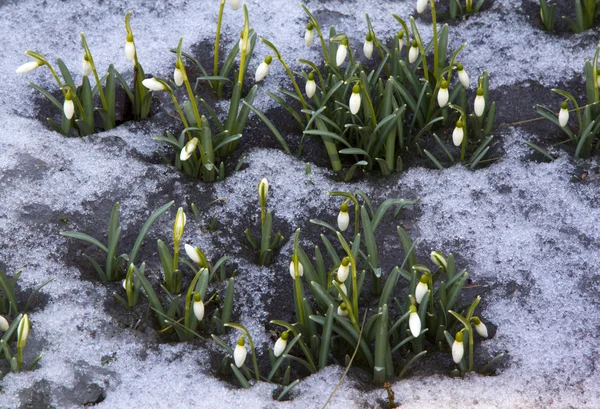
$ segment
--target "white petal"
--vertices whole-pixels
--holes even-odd
[[[0,331],[4,332],[8,330],[9,326],[9,324],[5,317],[1,316],[0,317]]]
[[[462,143],[464,136],[464,128],[462,127],[455,127],[452,137],[453,139],[453,144],[456,146],[460,146]]]
[[[455,340],[452,346],[452,354],[453,360],[457,365],[461,361],[464,355],[464,346],[463,342],[459,342]]]
[[[569,114],[568,109],[562,109],[561,107],[561,109],[558,116],[560,126],[564,128],[567,124],[569,119]]]
[[[412,45],[409,51],[409,63],[414,63],[416,60],[419,54],[419,50],[418,47],[412,47]]]
[[[337,278],[340,282],[344,283],[347,279],[349,275],[350,267],[350,265],[346,266],[343,266],[343,264],[340,264],[340,265],[337,272]]]
[[[74,104],[72,100],[65,99],[63,107],[64,113],[66,118],[68,119],[72,119],[75,109]]]
[[[418,0],[417,3],[416,8],[418,13],[422,13],[425,9],[427,5],[427,0]]]
[[[274,346],[273,352],[275,357],[279,357],[284,351],[287,345],[287,341],[283,340],[280,336],[276,342]]]
[[[197,248],[186,243],[184,247],[187,255],[191,260],[198,264],[200,262],[200,258],[196,249]]]
[[[336,57],[336,64],[338,67],[342,65],[346,58],[347,52],[347,46],[344,44],[340,44],[337,50]]]
[[[228,0],[228,4],[229,4],[232,10],[238,10],[240,6],[240,1],[238,0]]]
[[[479,321],[481,322],[477,325],[475,325],[475,326],[476,331],[481,337],[486,338],[488,337],[488,331],[486,326],[483,322]]]
[[[258,67],[255,74],[255,81],[258,82],[262,81],[266,76],[268,74],[269,68],[269,64],[263,61]]]
[[[347,310],[343,310],[339,305],[337,311],[337,312],[339,316],[345,317],[349,315],[348,311]]]
[[[135,56],[135,47],[133,42],[127,41],[125,47],[125,54],[127,61],[133,61]]]
[[[84,59],[82,65],[82,71],[84,76],[88,76],[93,72],[92,67],[90,62]]]
[[[479,95],[475,98],[474,107],[474,111],[477,116],[480,117],[483,115],[485,107],[485,100],[483,96]]]
[[[401,39],[398,39],[398,48],[399,52],[401,52],[403,48],[404,43],[404,39],[403,38],[399,38]]]
[[[428,285],[425,283],[419,281],[419,282],[416,287],[415,292],[415,298],[417,303],[420,304],[425,294],[427,293],[428,289]]]
[[[443,107],[447,105],[449,98],[449,93],[447,88],[440,88],[438,92],[437,100],[440,107]]]
[[[364,44],[363,48],[363,52],[366,58],[370,59],[372,57],[374,46],[373,41],[366,41]]]
[[[338,228],[341,232],[343,232],[348,228],[350,219],[349,217],[349,213],[347,212],[342,212],[340,211],[337,218]],[[360,105],[360,100],[359,103]]]
[[[18,346],[20,346],[22,350],[25,347],[27,338],[28,338],[30,327],[30,322],[27,314],[25,314],[19,323],[17,330],[17,340]]]
[[[421,322],[419,317],[417,313],[415,312],[411,312],[409,318],[409,328],[411,333],[415,338],[418,337],[421,331]]]
[[[470,81],[468,73],[463,69],[458,71],[458,77],[460,82],[463,86],[464,88],[468,89],[470,86]]]
[[[166,90],[165,86],[154,78],[143,79],[142,83],[145,87],[153,91],[162,91]]]
[[[31,61],[24,64],[18,67],[16,71],[17,74],[21,74],[26,73],[32,71],[40,66],[40,64],[37,60],[35,61]]]
[[[193,311],[195,316],[198,321],[202,321],[202,320],[204,316],[205,309],[204,304],[201,300],[199,301],[194,301],[193,307]]]
[[[239,345],[239,343],[236,347],[234,351],[234,360],[235,364],[239,369],[243,366],[246,359],[247,353],[245,346]]]
[[[314,30],[306,30],[304,40],[305,38],[305,45],[310,47],[313,43],[314,39]]]
[[[306,94],[308,98],[312,98],[316,92],[316,84],[314,80],[307,80],[305,88]]]
[[[349,104],[350,110],[353,115],[355,115],[359,112],[361,104],[361,100],[360,93],[355,93],[353,92],[350,98]]]
[[[178,68],[176,68],[174,72],[174,81],[177,86],[181,86],[183,83],[184,82],[183,75],[182,71]]]

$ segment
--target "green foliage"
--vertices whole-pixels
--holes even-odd
[[[598,13],[598,0],[574,0],[575,20],[562,16],[568,22],[575,33],[580,33],[593,27]]]
[[[543,25],[546,31],[553,31],[556,18],[556,4],[549,5],[547,0],[539,0],[540,4],[540,13]]]
[[[450,0],[450,17],[454,19],[458,15],[462,15],[465,19],[466,15],[478,12],[482,6],[485,0],[478,0],[474,6],[473,4],[473,0],[464,0],[464,8],[463,3],[459,0]]]

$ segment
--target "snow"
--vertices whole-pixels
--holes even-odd
[[[124,15],[129,10],[139,58],[146,72],[165,77],[171,74],[175,57],[168,50],[184,35],[184,50],[215,35],[217,2],[205,7],[183,0],[130,2],[127,9],[117,1],[70,3],[55,1],[41,3],[28,0],[0,5],[4,54],[0,62],[0,210],[0,257],[10,276],[23,267],[21,287],[31,289],[53,276],[56,280],[43,289],[49,303],[29,315],[33,326],[25,360],[40,352],[45,355],[35,371],[9,374],[2,379],[1,407],[20,407],[28,389],[38,390],[43,380],[51,386],[48,403],[61,408],[76,407],[79,378],[104,388],[105,398],[99,408],[158,407],[232,407],[265,408],[321,407],[344,371],[335,365],[301,381],[291,401],[278,403],[271,398],[273,386],[262,382],[245,391],[215,378],[209,359],[213,353],[223,353],[209,342],[158,344],[152,332],[126,329],[103,307],[114,288],[99,282],[66,261],[76,242],[59,237],[59,231],[106,225],[112,204],[121,201],[121,225],[132,235],[156,207],[173,199],[177,202],[150,232],[157,238],[169,237],[175,210],[202,195],[228,200],[208,210],[208,216],[217,216],[227,231],[208,235],[188,228],[183,240],[201,246],[208,255],[222,254],[224,248],[238,266],[235,313],[252,334],[261,354],[270,346],[267,322],[275,318],[266,313],[267,295],[280,279],[289,280],[286,267],[293,247],[288,240],[272,267],[257,267],[243,256],[244,237],[227,232],[241,232],[258,215],[256,184],[265,175],[271,184],[268,206],[291,233],[298,227],[308,229],[307,219],[328,214],[333,224],[339,203],[326,195],[331,190],[364,189],[373,198],[420,196],[412,237],[421,237],[424,251],[453,252],[475,281],[488,286],[480,316],[497,327],[496,337],[481,343],[484,356],[507,351],[504,367],[496,377],[469,375],[461,380],[439,375],[428,377],[416,376],[393,383],[396,400],[405,408],[452,407],[505,408],[600,408],[598,361],[599,357],[600,233],[598,158],[578,162],[564,154],[552,163],[533,163],[523,141],[534,137],[515,127],[502,131],[505,154],[488,168],[470,172],[459,165],[443,171],[415,167],[374,187],[365,181],[349,184],[334,182],[328,170],[312,164],[312,174],[306,176],[304,161],[269,148],[247,151],[247,168],[212,186],[187,182],[174,168],[142,160],[159,146],[150,139],[164,130],[152,123],[128,124],[92,137],[67,139],[49,129],[36,118],[36,92],[26,85],[30,81],[54,89],[55,85],[45,67],[20,77],[13,71],[29,59],[21,53],[30,48],[52,60],[60,56],[74,71],[77,83],[82,55],[78,34],[83,30],[101,73],[111,63],[129,79],[132,66],[124,59]],[[520,9],[521,2],[496,0],[491,9],[450,27],[450,49],[469,43],[459,58],[472,77],[487,68],[492,89],[536,79],[549,88],[581,74],[584,60],[593,56],[598,30],[563,37],[543,33]],[[278,46],[288,64],[299,71],[295,58],[320,59],[317,44],[307,50],[302,40],[306,19],[297,2],[277,0],[247,1],[252,28]],[[317,17],[349,35],[353,49],[361,49],[366,27],[363,14],[368,11],[379,38],[387,38],[399,29],[391,13],[405,17],[414,12],[414,2],[367,1],[308,2]],[[359,390],[351,372],[330,403],[330,408],[375,407],[385,393],[382,389]],[[256,101],[261,110],[274,105],[261,91],[287,84],[284,69],[275,61]],[[238,39],[242,14],[226,8],[222,39],[227,46]],[[253,72],[269,50],[258,44],[249,72]],[[573,182],[580,169],[591,170],[587,183]],[[416,19],[424,40],[431,35],[424,20]],[[223,337],[233,345],[235,334]],[[397,243],[386,243],[386,248],[399,248]],[[106,230],[89,232],[102,237]]]

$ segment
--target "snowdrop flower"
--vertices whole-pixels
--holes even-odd
[[[344,283],[340,283],[340,288],[345,296],[347,297],[347,289]],[[338,300],[344,300],[340,292],[338,295]]]
[[[345,256],[342,260],[337,272],[337,279],[342,283],[344,283],[347,279],[349,275],[350,269],[350,258]]]
[[[348,227],[350,218],[349,218],[347,201],[346,203],[346,201],[340,205],[340,211],[337,218],[338,228],[341,232],[344,232]]]
[[[182,207],[180,207],[177,212],[174,225],[174,241],[175,243],[179,243],[183,235],[186,222],[186,216],[184,212]]]
[[[348,41],[347,39],[343,39],[341,44],[338,47],[336,55],[336,66],[341,66],[345,60],[347,55]]]
[[[91,64],[89,60],[89,56],[86,54],[83,59],[82,66],[82,71],[84,76],[89,76],[93,71]]]
[[[366,37],[366,40],[363,47],[363,52],[366,58],[369,59],[372,57],[374,46],[372,33],[368,33]]]
[[[271,56],[267,56],[264,60],[258,67],[255,74],[255,82],[259,82],[263,80],[266,76],[268,74],[270,65],[272,61],[272,57]]]
[[[186,254],[191,260],[197,264],[200,264],[201,260],[201,259],[198,248],[190,245],[186,243],[184,246]]]
[[[423,274],[421,277],[419,282],[416,287],[415,292],[415,298],[417,303],[420,304],[424,296],[427,292],[429,290],[428,285],[429,278],[428,274]]]
[[[452,135],[453,143],[457,147],[461,145],[464,138],[464,130],[462,121],[459,119],[456,124],[456,126],[454,130]]]
[[[437,99],[439,107],[443,107],[447,105],[449,98],[448,86],[448,82],[442,79],[440,88],[438,91]]]
[[[232,10],[238,10],[240,6],[240,1],[238,0],[228,0],[228,3]]]
[[[478,334],[482,337],[484,338],[488,338],[488,331],[486,325],[477,317],[473,317],[472,320],[475,325],[475,329]]]
[[[202,321],[204,316],[205,310],[204,304],[199,294],[196,293],[194,296],[193,311],[195,316],[198,321]]]
[[[427,0],[417,0],[416,9],[419,14],[423,12],[425,9],[427,5]]]
[[[25,346],[29,334],[30,328],[30,322],[27,314],[25,314],[19,323],[17,330],[17,344],[18,348],[22,350]]]
[[[468,89],[470,86],[470,79],[468,74],[464,69],[463,65],[461,63],[457,63],[456,66],[457,67],[458,79],[465,89]]]
[[[304,39],[305,39],[305,44],[308,48],[309,47],[313,44],[314,38],[314,26],[312,22],[309,22],[306,28]]]
[[[305,88],[306,94],[308,98],[312,98],[316,92],[316,84],[314,80],[314,73],[312,72],[310,73],[309,73]]]
[[[415,40],[413,40],[412,44],[409,50],[409,56],[408,54],[409,62],[411,64],[415,62],[419,54],[419,50],[417,41]]]
[[[421,329],[421,321],[419,315],[417,314],[417,310],[415,306],[411,304],[410,308],[409,323],[409,328],[412,335],[416,338],[420,335]]]
[[[561,108],[558,117],[559,123],[562,128],[566,127],[569,119],[568,103],[566,100],[562,103]]]
[[[243,30],[241,34],[240,33],[239,47],[239,51],[241,52],[248,47],[248,39],[247,37],[244,41]]]
[[[400,31],[397,35],[398,41],[398,51],[401,52],[403,48],[404,42],[404,31]]]
[[[342,316],[343,317],[347,317],[349,314],[346,306],[345,303],[341,303],[338,307],[337,311],[338,315]]]
[[[125,52],[126,60],[130,62],[134,60],[136,51],[135,46],[133,42],[133,37],[132,33],[128,33],[127,36],[125,48]]]
[[[443,267],[445,271],[447,267],[447,261],[443,254],[442,255],[440,252],[435,251],[431,252],[430,257],[433,263],[440,267]]]
[[[174,76],[174,81],[175,83],[178,87],[182,85],[184,81],[183,72],[180,67],[180,65],[179,60],[176,64],[176,69],[175,67],[173,78]]]
[[[288,331],[284,331],[281,335],[276,342],[274,346],[273,351],[275,357],[279,357],[284,351],[287,345],[288,335]]]
[[[297,256],[292,256],[292,260],[290,263],[290,274],[293,279],[296,279],[297,276],[302,277],[304,272],[302,263],[298,260],[298,268],[297,275],[294,265],[294,261],[299,257]]]
[[[480,117],[483,115],[485,107],[485,103],[484,92],[483,88],[480,85],[477,90],[477,95],[475,99],[474,106],[474,111],[477,116]]]
[[[70,120],[73,117],[75,109],[72,97],[71,91],[68,91],[65,96],[65,99],[63,107],[64,114],[66,118]]]
[[[190,158],[197,147],[199,142],[199,138],[195,137],[187,143],[181,151],[180,155],[180,159],[182,162],[186,161]]]
[[[163,83],[155,78],[147,78],[149,79],[144,79],[142,82],[143,86],[144,86],[152,91],[164,91],[167,89]]]
[[[238,341],[233,354],[235,364],[239,369],[243,366],[246,359],[247,353],[247,351],[245,347],[245,340],[243,334],[238,340]]]
[[[452,349],[452,354],[453,360],[456,364],[460,363],[464,355],[464,351],[463,336],[462,330],[456,334],[455,341],[453,342]]]
[[[16,71],[17,74],[21,74],[29,72],[34,70],[43,64],[42,63],[42,62],[36,59],[36,60],[25,63],[18,67]]]
[[[353,86],[352,93],[349,103],[350,110],[353,115],[355,115],[359,112],[361,104],[360,88],[360,84],[356,84]]]
[[[9,326],[9,324],[5,317],[4,317],[0,315],[0,331],[4,332],[8,330]]]
[[[267,199],[268,194],[269,186],[268,180],[264,177],[259,181],[258,187],[259,201],[261,208],[265,209],[266,205]]]

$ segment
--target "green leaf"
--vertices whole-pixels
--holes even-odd
[[[148,231],[155,221],[174,204],[174,201],[171,201],[166,204],[162,206],[153,213],[144,224],[138,235],[138,236],[130,253],[130,262],[135,264],[136,258],[143,241],[148,232]]]
[[[73,238],[87,242],[95,246],[99,249],[107,253],[108,251],[107,247],[100,242],[94,238],[84,233],[65,231],[66,232],[61,232],[60,235],[66,237]]]

